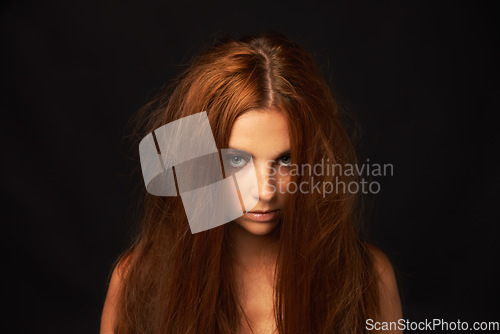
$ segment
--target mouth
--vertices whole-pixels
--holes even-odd
[[[245,217],[246,216],[250,219],[259,222],[267,222],[272,220],[278,215],[279,209],[275,209],[277,210],[265,210],[267,211],[259,210],[249,211],[245,213]]]

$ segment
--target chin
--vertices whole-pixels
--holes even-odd
[[[245,219],[240,219],[235,221],[237,225],[241,226],[243,230],[244,230],[251,234],[256,235],[267,235],[271,233],[276,230],[276,229],[279,224],[279,220],[276,220],[268,222],[256,222],[251,220]]]

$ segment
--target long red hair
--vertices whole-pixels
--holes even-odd
[[[311,56],[301,47],[279,34],[266,33],[258,36],[221,40],[196,58],[170,87],[162,91],[138,113],[139,125],[135,133],[138,140],[163,124],[206,110],[218,149],[226,148],[233,123],[240,115],[253,108],[273,107],[285,113],[289,125],[292,164],[313,166],[323,161],[337,164],[356,163],[355,151],[342,120],[341,111],[331,90]],[[140,229],[134,244],[119,260],[123,280],[117,312],[116,333],[236,333],[243,315],[238,301],[232,264],[232,251],[227,232],[228,224],[199,233],[191,234],[180,197],[155,197],[144,192]],[[278,251],[275,275],[274,313],[279,333],[363,333],[366,318],[376,318],[379,308],[375,269],[367,245],[360,237],[358,196],[352,193],[331,191],[328,195],[314,191],[308,175],[293,175],[291,181],[299,184],[304,181],[311,191],[290,193],[276,234]],[[356,177],[341,175],[314,175],[314,182],[335,185],[336,181],[353,182]]]

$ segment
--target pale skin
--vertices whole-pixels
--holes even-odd
[[[253,209],[246,211],[261,210],[278,210],[278,215],[268,222],[254,221],[249,213],[230,223],[230,230],[235,246],[235,270],[240,302],[248,320],[243,319],[240,334],[268,334],[276,332],[273,314],[273,276],[276,251],[269,234],[276,228],[279,222],[279,210],[283,209],[286,193],[283,187],[290,181],[285,172],[270,176],[269,167],[285,167],[290,161],[289,157],[290,143],[287,121],[283,113],[274,109],[260,109],[247,111],[234,122],[229,141],[229,148],[243,150],[251,154],[258,182],[258,202]],[[375,247],[371,248],[379,278],[379,285],[381,312],[381,321],[398,321],[402,316],[401,304],[393,268],[385,254]],[[102,315],[101,326],[101,334],[112,334],[118,293],[122,280],[121,276],[116,268],[112,275]],[[402,331],[385,332],[396,334]],[[235,163],[241,163],[236,157]]]

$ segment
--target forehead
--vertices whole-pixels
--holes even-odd
[[[229,143],[229,147],[245,150],[255,156],[259,155],[263,157],[267,155],[271,159],[273,154],[278,154],[286,150],[290,149],[290,145],[288,125],[287,119],[284,113],[278,110],[270,108],[264,109],[253,109],[245,113],[236,119],[230,134]]]

